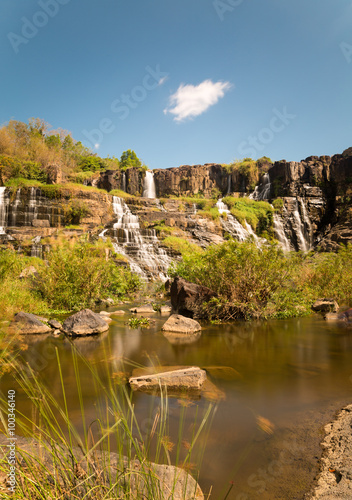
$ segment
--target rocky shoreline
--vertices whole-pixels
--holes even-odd
[[[324,439],[321,444],[323,450],[323,454],[320,461],[320,471],[315,484],[313,492],[309,494],[306,498],[310,500],[321,500],[352,499],[352,403],[341,410],[334,421],[326,425],[324,429],[326,434]]]

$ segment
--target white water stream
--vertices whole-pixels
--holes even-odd
[[[144,180],[144,184],[143,197],[148,198],[156,198],[156,190],[154,178],[154,174],[152,171],[148,170],[147,169],[146,174]]]
[[[129,260],[131,269],[138,274],[145,277],[158,275],[161,279],[167,279],[167,272],[172,260],[167,254],[165,250],[159,247],[159,242],[154,229],[141,229],[139,222],[138,217],[132,213],[122,198],[113,196],[113,208],[114,212],[117,217],[117,221],[114,225],[114,230],[116,241],[114,244],[115,251],[126,256]]]

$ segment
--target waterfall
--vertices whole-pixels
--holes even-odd
[[[249,224],[245,220],[246,228],[231,214],[226,204],[223,203],[222,199],[219,199],[216,204],[216,208],[217,207],[220,214],[224,213],[228,214],[226,219],[221,218],[221,223],[224,229],[236,239],[241,242],[246,240],[252,236],[257,242],[259,239],[255,234],[253,230]]]
[[[126,174],[127,173],[123,172],[122,177],[122,189],[124,192],[128,192],[126,190]]]
[[[15,199],[10,208],[11,208],[10,215],[11,213],[11,219],[10,217],[11,224],[9,225],[13,226],[16,226],[17,216],[18,208],[21,203],[21,190],[20,187],[17,191]]]
[[[32,239],[31,253],[31,257],[34,257],[43,258],[43,246],[44,245],[40,244],[41,238],[39,235]]]
[[[311,223],[308,215],[304,201],[302,198],[298,198],[298,201],[300,205],[301,211],[301,216],[304,228],[304,236],[308,250],[308,251],[313,247],[312,228]]]
[[[197,213],[197,205],[194,203],[193,203],[192,208],[192,212],[195,216]]]
[[[5,228],[7,225],[7,201],[5,196],[5,192],[6,188],[4,187],[0,187],[0,234],[5,234]]]
[[[275,213],[273,217],[274,227],[274,232],[277,239],[281,245],[284,252],[288,252],[291,250],[291,246],[289,241],[287,237],[286,236],[283,223],[281,218],[276,214]]]
[[[144,184],[143,197],[148,198],[156,198],[156,191],[154,178],[154,174],[152,171],[148,170],[147,169],[146,174],[144,180]]]
[[[299,198],[295,200],[295,208],[292,214],[293,216],[294,225],[293,226],[296,234],[297,240],[298,249],[304,252],[308,252],[311,248],[312,244],[311,233],[311,226],[309,218],[306,212],[306,208],[302,199]],[[302,217],[298,208],[301,207]],[[303,216],[303,221],[301,220]]]
[[[231,174],[229,174],[228,177],[228,184],[227,191],[227,195],[230,195],[231,193]]]
[[[26,226],[30,226],[33,220],[37,218],[38,205],[37,198],[37,189],[33,187],[31,187],[30,192],[30,196],[28,204],[29,205],[25,207],[25,216],[24,225]]]
[[[261,201],[268,200],[270,197],[271,185],[270,177],[268,173],[265,173],[262,178],[262,182],[257,186],[256,186],[254,191],[253,192],[249,197],[251,199],[257,201]]]
[[[115,251],[126,256],[130,263],[131,270],[145,278],[156,275],[160,278],[165,280],[167,277],[167,272],[172,260],[167,254],[165,250],[159,247],[159,241],[154,230],[148,229],[141,229],[137,215],[133,215],[123,199],[113,196],[113,208],[114,212],[117,217],[117,221],[114,225],[114,234],[116,241],[114,244]]]

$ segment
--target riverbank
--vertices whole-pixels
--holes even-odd
[[[313,493],[306,497],[310,500],[323,500],[348,499],[352,498],[352,403],[341,410],[333,421],[324,427],[325,437],[321,444],[323,452],[320,462],[320,470]]]

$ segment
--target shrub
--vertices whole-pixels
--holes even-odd
[[[139,278],[124,268],[116,266],[114,262],[107,257],[106,247],[103,243],[92,244],[85,240],[81,240],[73,243],[59,240],[47,255],[48,267],[41,272],[37,281],[37,287],[42,297],[54,309],[74,310],[93,305],[97,298],[106,298],[112,295],[119,298],[135,291],[139,285]]]
[[[290,294],[294,289],[297,296],[291,310],[290,315],[306,313],[310,306],[309,298],[297,279],[298,257],[294,254],[286,257],[281,250],[274,245],[269,245],[259,249],[253,242],[241,243],[231,240],[220,245],[210,247],[202,253],[185,255],[183,261],[177,265],[173,271],[173,275],[177,274],[192,282],[207,286],[217,294],[217,298],[209,302],[205,307],[205,314],[211,319],[226,319],[260,317],[265,317],[269,314],[266,308],[269,303],[273,303],[274,307],[270,314],[279,316],[283,308],[280,302],[284,292]]]
[[[262,201],[258,201],[252,200],[246,197],[240,198],[235,198],[231,196],[226,196],[223,201],[230,209],[231,214],[243,225],[246,220],[249,223],[253,229],[260,236],[265,232],[272,233],[273,223],[273,209],[269,203]]]

